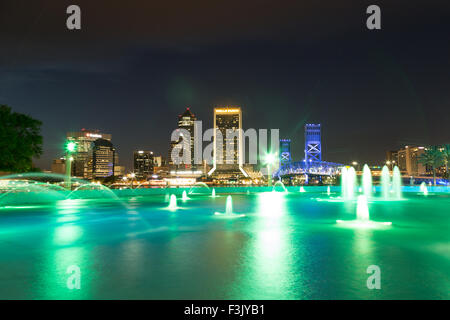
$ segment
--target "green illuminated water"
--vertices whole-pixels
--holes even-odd
[[[225,196],[212,198],[210,191],[204,194],[190,194],[190,201],[178,202],[176,211],[168,210],[165,190],[159,192],[145,189],[112,191],[93,186],[81,188],[71,193],[58,190],[42,191],[40,186],[27,193],[12,193],[0,197],[0,299],[450,299],[450,193],[434,191],[425,197],[419,191],[405,188],[401,200],[384,200],[378,191],[367,203],[371,221],[392,221],[391,227],[369,229],[340,225],[335,220],[356,220],[357,200],[342,201],[337,195],[341,189],[333,187],[329,196],[326,188],[305,187],[306,193],[299,193],[298,188],[288,188],[289,192],[259,192],[255,190],[215,188],[216,194]],[[381,290],[368,290],[366,268],[377,264],[381,270]],[[72,265],[80,266],[81,273],[81,290],[68,290],[66,269]],[[233,212],[246,215],[237,219],[225,219],[215,216],[213,212],[225,212],[228,194],[233,196]],[[171,189],[170,194],[182,195],[182,189]]]

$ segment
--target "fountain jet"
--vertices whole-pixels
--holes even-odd
[[[173,211],[177,209],[178,208],[177,205],[177,199],[175,194],[173,194],[170,196],[170,200],[169,204],[168,209]]]
[[[425,182],[422,182],[420,185],[420,191],[423,195],[427,196],[428,194],[428,189]]]
[[[341,192],[342,198],[346,200],[353,199],[354,197],[356,177],[356,173],[354,168],[352,167],[346,168],[348,167],[343,167],[341,170]]]
[[[231,195],[228,195],[226,201],[225,213],[215,212],[214,214],[225,218],[229,218],[242,217],[246,215],[242,214],[234,214],[233,212],[233,208],[232,199]]]
[[[389,226],[393,224],[390,222],[379,222],[371,221],[370,219],[367,196],[363,195],[359,195],[357,199],[356,220],[336,220],[337,223],[359,228],[375,228],[379,226]]]
[[[388,199],[389,195],[390,183],[390,175],[388,167],[385,164],[382,169],[381,178],[381,189],[382,195],[384,199]]]
[[[283,192],[287,193],[288,191],[286,187],[285,186],[282,181],[278,181],[273,185],[272,190],[272,191],[276,191],[277,188],[275,188],[279,185],[280,187],[281,185],[282,191]]]
[[[365,221],[363,222],[369,221],[369,213],[367,197],[366,195],[359,195],[357,201],[357,220],[360,221]]]
[[[368,198],[371,198],[372,196],[372,178],[371,171],[367,164],[365,164],[363,168],[363,175],[362,179],[363,191],[364,195]]]
[[[402,199],[401,182],[401,174],[399,169],[398,166],[395,166],[393,170],[393,180],[392,184],[394,196],[397,199]]]
[[[182,201],[186,201],[190,199],[187,195],[187,193],[185,189],[182,194]]]

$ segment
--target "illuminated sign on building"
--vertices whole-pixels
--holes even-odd
[[[87,137],[98,138],[102,138],[102,135],[98,134],[91,133],[87,133],[86,135]]]
[[[239,113],[240,111],[240,109],[236,108],[231,109],[227,108],[216,108],[215,111],[217,113]]]

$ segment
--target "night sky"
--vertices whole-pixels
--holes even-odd
[[[8,104],[15,111],[28,114],[43,121],[44,153],[34,164],[48,170],[52,159],[60,156],[66,132],[86,128],[111,133],[122,164],[131,169],[133,150],[146,149],[167,156],[170,134],[176,125],[178,115],[189,105],[205,128],[212,127],[213,105],[233,104],[243,107],[243,128],[280,128],[281,138],[291,138],[293,158],[299,161],[303,156],[303,126],[306,122],[323,124],[323,160],[346,163],[354,160],[374,164],[384,160],[386,151],[406,145],[450,143],[450,3],[446,1],[299,1],[250,0],[166,1],[62,1],[0,0],[0,104]],[[66,28],[66,7],[71,4],[80,5],[82,12],[82,31],[71,31]],[[366,28],[366,9],[369,4],[378,4],[382,11],[382,30],[371,31]]]

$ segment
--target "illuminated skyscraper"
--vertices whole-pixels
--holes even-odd
[[[134,154],[134,172],[136,176],[136,178],[141,179],[146,179],[152,175],[153,173],[154,163],[154,159],[153,152],[149,151],[145,151],[139,150],[141,151],[135,151]]]
[[[115,150],[112,144],[109,140],[103,139],[99,139],[93,141],[89,156],[88,167],[87,179],[105,178],[110,177],[114,175],[114,170]]]
[[[103,139],[111,142],[111,134],[100,133],[99,130],[87,130],[83,129],[79,132],[67,132],[67,140],[76,142],[77,147],[77,151],[73,155],[74,159],[72,163],[72,175],[83,178],[88,178],[88,165],[89,157],[92,152],[93,142],[99,139]]]
[[[187,130],[190,134],[190,141],[183,140],[183,143],[185,143],[185,149],[189,148],[189,141],[190,143],[190,147],[191,153],[190,157],[191,163],[190,165],[184,164],[175,167],[181,167],[185,168],[194,167],[194,126],[197,119],[193,113],[191,112],[189,107],[187,107],[184,113],[178,116],[178,124],[177,129],[183,129]],[[171,141],[169,152],[169,165],[173,167],[175,164],[172,158],[172,151],[176,145],[180,143],[182,139],[181,138],[177,141]],[[180,153],[180,158],[182,155]]]
[[[248,176],[243,167],[243,152],[242,119],[242,112],[240,107],[234,106],[228,106],[224,107],[218,107],[214,108],[214,148],[213,167],[208,174],[211,175],[214,171],[231,172],[241,172],[244,176]],[[221,133],[223,143],[220,142],[217,137],[218,131]]]

